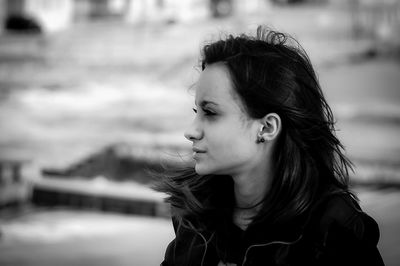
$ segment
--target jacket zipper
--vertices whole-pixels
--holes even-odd
[[[207,251],[208,247],[208,243],[205,237],[199,232],[198,233],[203,240],[205,244],[205,247],[201,262],[201,266],[203,266],[204,261]]]
[[[297,239],[291,242],[277,241],[273,241],[268,243],[262,244],[258,244],[249,246],[246,251],[245,254],[244,259],[242,265],[243,266],[246,264],[248,252],[249,252],[251,248],[256,247],[263,247],[275,244],[290,245],[297,243],[301,239],[303,235],[300,235]]]
[[[242,265],[243,266],[244,266],[247,260],[247,255],[251,248],[256,247],[263,247],[275,244],[290,245],[292,245],[300,241],[303,236],[304,235],[300,235],[297,239],[291,242],[279,241],[274,241],[263,244],[258,244],[252,245],[248,247],[245,253],[244,259]],[[204,262],[208,247],[208,242],[204,236],[199,232],[196,233],[202,238],[203,242],[204,240],[205,247],[200,265],[203,266]],[[212,235],[211,235],[210,239],[214,236]]]
[[[195,228],[191,222],[188,222],[190,227],[194,230],[193,231],[197,233],[202,239],[204,241],[205,247],[202,258],[201,263],[200,265],[203,266],[204,262],[208,247],[208,242],[205,237],[201,233],[196,230],[195,229]],[[210,238],[211,241],[212,236],[213,238],[214,233],[213,233]]]
[[[208,242],[213,238],[214,234],[214,233],[211,235],[209,241],[207,241],[207,239],[199,232],[196,233],[202,238],[203,242],[204,240],[205,247],[202,258],[201,263],[200,265],[203,266],[205,258],[208,248]]]

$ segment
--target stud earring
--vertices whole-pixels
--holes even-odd
[[[265,140],[262,136],[258,136],[257,142],[260,143],[264,143],[265,141]]]

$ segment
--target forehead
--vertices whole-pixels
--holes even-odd
[[[235,105],[239,108],[240,102],[239,97],[234,89],[227,67],[222,64],[213,64],[207,66],[201,73],[198,81],[196,85],[196,95],[195,100],[197,105],[199,105],[203,102],[211,102],[220,105],[224,106]]]

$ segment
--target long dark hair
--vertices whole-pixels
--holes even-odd
[[[352,168],[351,163],[345,155],[343,146],[335,135],[334,118],[331,110],[324,97],[316,75],[309,58],[304,50],[295,39],[285,34],[259,26],[256,36],[243,35],[235,36],[231,35],[212,43],[205,45],[202,50],[201,66],[202,70],[213,63],[223,63],[229,71],[233,86],[251,118],[259,119],[272,112],[281,116],[282,128],[274,155],[275,173],[269,190],[263,201],[262,209],[254,219],[256,221],[267,217],[272,225],[288,222],[310,211],[318,199],[334,190],[349,192],[348,184],[349,172]],[[157,189],[168,194],[167,201],[173,206],[174,214],[184,224],[194,226],[200,230],[220,228],[218,225],[223,216],[233,211],[233,187],[231,178],[211,175],[198,176],[191,165],[165,173]]]

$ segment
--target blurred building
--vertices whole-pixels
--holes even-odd
[[[234,14],[242,14],[260,10],[261,6],[268,5],[269,1],[255,0],[242,1],[238,0],[187,0],[183,1],[175,0],[56,0],[0,0],[0,17],[5,23],[5,28],[11,30],[23,30],[41,32],[53,32],[69,28],[76,22],[96,20],[113,20],[140,25],[150,23],[170,24],[173,23],[186,22],[209,17],[217,18],[230,16]]]
[[[52,32],[62,30],[68,28],[76,21],[101,20],[118,20],[132,24],[154,23],[155,22],[168,23],[182,21],[189,21],[195,18],[204,17],[209,14],[209,3],[225,2],[232,3],[232,0],[205,1],[201,0],[188,0],[184,1],[174,0],[56,0],[0,0],[0,18],[4,23],[4,28],[11,30],[46,32]],[[212,7],[221,9],[220,5],[214,4]]]
[[[67,28],[71,24],[73,16],[73,10],[74,0],[56,0],[58,1],[50,0],[1,0],[1,2],[3,13],[2,15],[5,23],[5,28],[11,30],[22,30],[42,32],[51,32]]]
[[[168,23],[189,21],[197,18],[206,17],[208,13],[207,5],[207,1],[197,0],[188,0],[184,1],[174,0],[138,0],[134,1],[131,1],[126,16],[126,21],[130,23],[139,23],[155,22]]]
[[[0,211],[3,209],[19,207],[28,204],[32,204],[36,206],[60,206],[78,209],[85,209],[151,216],[167,217],[169,213],[169,205],[163,202],[165,195],[154,191],[149,187],[156,179],[150,175],[148,171],[158,172],[165,167],[171,167],[177,163],[174,161],[161,159],[159,150],[154,148],[142,149],[120,144],[107,147],[64,169],[43,169],[41,174],[30,168],[29,161],[0,158]],[[177,152],[175,147],[171,151]]]
[[[167,160],[160,158],[160,149],[156,147],[143,149],[123,144],[116,144],[105,148],[64,169],[43,169],[41,177],[33,181],[31,202],[39,206],[66,206],[74,208],[87,209],[153,216],[169,216],[169,205],[162,200],[166,195],[152,190],[150,186],[155,180],[148,171],[160,172],[164,167],[174,167],[178,162],[171,159]],[[178,153],[179,147],[170,147],[170,152]]]
[[[367,37],[386,42],[400,42],[400,0],[383,0],[379,1],[371,0],[352,0],[348,2],[352,20],[352,32],[355,37]]]
[[[253,0],[249,1],[229,0],[187,0],[183,1],[175,0],[56,0],[0,0],[0,19],[5,22],[5,28],[11,30],[22,30],[42,32],[52,32],[62,30],[71,27],[75,21],[104,20],[117,20],[131,24],[158,23],[170,23],[192,21],[200,18],[213,17],[224,17],[232,15],[235,12],[247,12],[249,8],[255,10],[259,8],[260,4],[264,5],[268,1]]]
[[[80,20],[103,19],[116,19],[122,20],[126,15],[131,4],[132,0],[74,0],[74,16],[75,20]]]
[[[5,4],[4,0],[0,0],[0,23],[4,23],[3,22],[5,18]],[[3,27],[0,27],[0,34],[2,33],[3,29]]]
[[[23,167],[26,162],[19,160],[7,160],[1,159],[0,162],[0,208],[4,207],[17,205],[21,204],[25,202],[29,199],[30,193],[28,182],[23,177]]]

